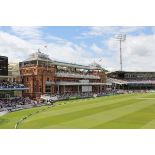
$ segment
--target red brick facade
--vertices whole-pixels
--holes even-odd
[[[92,90],[90,91],[95,92],[100,92],[104,90],[105,88],[106,79],[106,75],[104,71],[100,69],[96,68],[97,69],[89,69],[89,68],[85,66],[77,65],[62,63],[53,62],[52,60],[48,60],[49,62],[43,60],[37,61],[39,60],[29,60],[20,63],[20,69],[21,79],[24,85],[28,87],[30,89],[25,91],[24,90],[23,96],[38,97],[42,94],[47,94],[45,93],[53,94],[74,93],[78,93],[82,92],[83,86],[90,86]],[[65,71],[65,73],[60,69],[59,68],[61,67],[65,67],[70,71]],[[88,73],[89,70],[89,74],[81,71],[83,67]]]

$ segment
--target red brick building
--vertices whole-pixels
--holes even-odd
[[[23,94],[24,96],[28,96],[35,97],[39,96],[42,94],[57,94],[72,93],[91,92],[95,92],[97,93],[102,91],[105,89],[106,77],[105,71],[97,64],[95,63],[89,66],[87,66],[76,64],[63,62],[52,60],[45,54],[40,52],[36,52],[36,53],[31,54],[28,59],[24,61],[19,63],[20,73],[23,84],[29,88],[29,90],[26,90]]]

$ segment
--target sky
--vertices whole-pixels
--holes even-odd
[[[104,68],[110,71],[120,70],[119,42],[114,38],[118,34],[126,34],[126,40],[122,44],[123,70],[126,71],[155,71],[155,27],[131,26],[98,26],[100,27],[92,26],[42,26],[28,27],[6,26],[0,26],[0,55],[8,56],[9,60],[9,63],[17,63],[24,60],[28,58],[29,54],[36,52],[39,48],[41,52],[48,54],[51,59],[74,63],[88,65],[94,62],[98,63]]]

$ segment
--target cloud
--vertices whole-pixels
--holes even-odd
[[[17,36],[23,39],[30,39],[32,42],[32,40],[34,41],[38,40],[36,41],[40,41],[42,36],[42,33],[40,29],[42,28],[40,27],[34,27],[36,26],[30,27],[18,26],[14,26],[12,27],[11,28],[12,32]]]
[[[0,51],[1,55],[5,55],[9,57],[9,61],[13,61],[15,62],[20,60],[25,57],[29,52],[30,54],[30,50],[32,47],[32,45],[26,41],[23,40],[17,37],[4,32],[0,32],[0,48],[1,46]]]
[[[59,37],[53,36],[49,35],[51,36],[46,36],[46,39],[50,40],[48,41],[53,41],[59,43],[65,43],[66,41],[66,40]]]
[[[31,28],[29,33],[27,28],[26,31],[28,32],[23,32],[23,34],[20,30],[19,36],[11,34],[6,32],[0,31],[0,51],[1,55],[4,55],[9,57],[9,62],[17,62],[22,61],[28,58],[28,55],[32,53],[37,51],[38,47],[39,48],[43,51],[42,52],[48,53],[51,58],[64,61],[78,63],[85,64],[89,64],[90,55],[89,54],[84,48],[76,44],[66,40],[62,38],[60,38],[53,36],[49,36],[52,38],[50,39],[56,40],[56,42],[50,41],[52,42],[48,42],[48,43],[43,40],[43,38],[40,38],[41,42],[41,44],[37,42],[35,43],[34,44],[34,40],[30,39],[28,40],[24,38],[26,37],[21,37],[25,34],[31,34],[32,30]],[[37,40],[38,38],[37,34],[32,37]],[[47,49],[46,51],[43,47],[43,45],[47,45]]]
[[[89,41],[89,44],[84,40],[78,44],[74,42],[66,40],[66,39],[55,36],[49,35],[44,36],[41,28],[30,28],[26,29],[18,30],[14,28],[13,33],[6,32],[0,31],[0,54],[5,55],[9,57],[9,62],[18,62],[27,59],[29,54],[36,52],[38,48],[42,47],[47,44],[47,49],[42,48],[41,50],[47,54],[53,59],[69,62],[83,64],[87,65],[94,61],[94,60],[101,65],[106,68],[112,70],[120,70],[119,57],[119,43],[112,37],[107,38],[106,40],[102,38],[100,41],[100,45],[94,38],[92,45]],[[155,34],[140,34],[136,35],[128,34],[126,41],[122,43],[123,63],[123,69],[133,71],[155,71],[155,60],[154,62],[155,54]],[[135,32],[141,30],[137,30],[136,31],[137,27],[124,27],[120,30],[124,30],[130,32]],[[114,27],[107,27],[106,31],[108,31],[111,33],[112,29],[117,29]],[[99,34],[101,28],[96,27],[95,30]],[[102,62],[99,62],[99,59],[102,59]],[[106,33],[102,30],[102,34]],[[29,34],[32,37],[28,38]]]
[[[90,48],[91,50],[97,54],[100,54],[104,51],[94,43],[93,43],[91,47]]]
[[[124,70],[137,71],[155,71],[155,63],[154,59],[155,55],[155,43],[154,45],[155,39],[155,35],[142,35],[134,36],[130,35],[126,38],[128,39],[122,44],[123,62],[123,66]],[[115,61],[116,71],[118,68],[119,70],[119,46],[118,42],[114,41],[113,39],[109,39],[107,42],[108,49],[111,53],[111,59],[115,57],[117,61]]]
[[[88,52],[83,48],[82,47],[70,42],[67,42],[66,40],[66,42],[58,44],[59,43],[52,43],[48,44],[48,48],[47,53],[54,59],[60,60],[68,62],[84,64],[88,64],[90,63],[89,59],[91,58]]]
[[[136,27],[132,26],[128,27],[130,26],[99,26],[97,27],[91,27],[88,29],[90,30],[82,34],[85,36],[99,36],[114,35],[120,33],[125,33],[140,32],[145,28],[141,26],[134,26]]]
[[[105,27],[90,27],[89,31],[82,34],[84,35],[88,35],[92,36],[90,35],[95,36],[99,36],[104,35],[110,33],[108,34],[115,33],[113,32],[118,30],[118,27],[109,27],[103,26]]]

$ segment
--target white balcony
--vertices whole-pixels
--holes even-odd
[[[68,86],[66,85],[70,86],[69,85],[71,86],[78,85],[76,86],[81,85],[85,86],[88,85],[106,85],[106,83],[99,83],[93,82],[95,83],[84,82],[86,83],[82,82],[84,83],[78,82],[72,82],[64,81],[63,81],[56,82],[56,85],[64,85]]]
[[[70,73],[56,73],[56,77],[67,77],[76,78],[89,79],[100,79],[100,77],[99,76],[91,75],[85,75]]]
[[[55,85],[55,82],[53,81],[46,81],[46,85],[49,86],[51,85]]]

